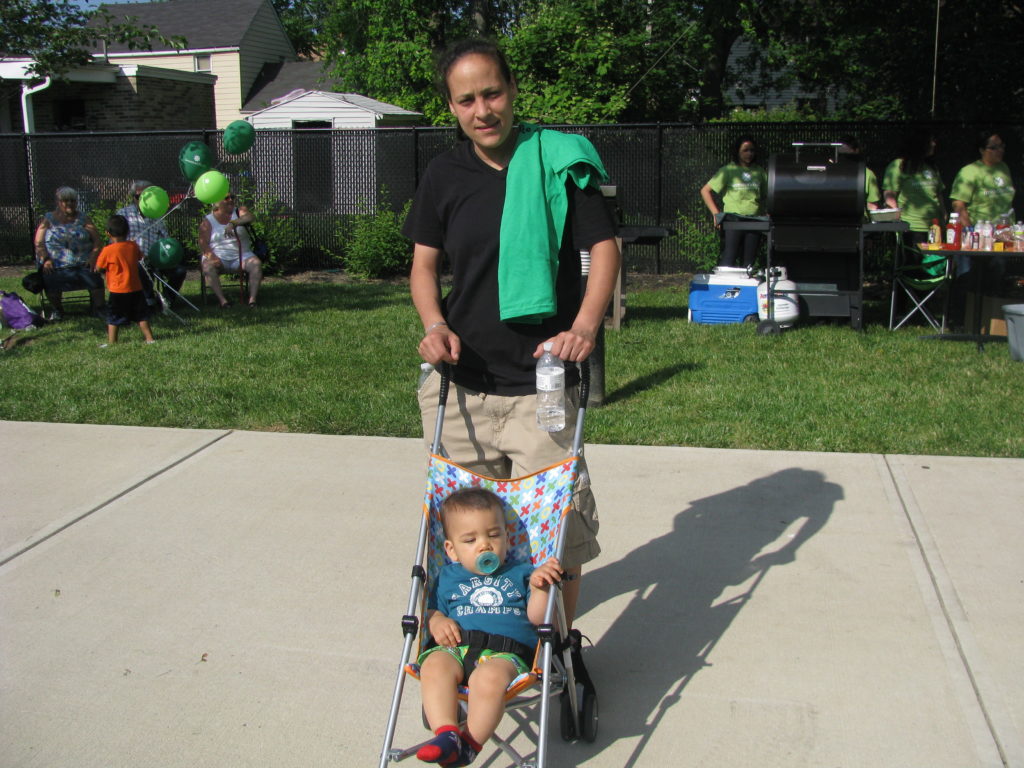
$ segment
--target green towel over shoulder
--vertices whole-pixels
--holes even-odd
[[[569,201],[566,191],[567,176],[581,189],[589,185],[597,186],[608,178],[597,151],[586,137],[537,127],[523,122],[519,127],[517,144],[508,168],[505,199],[500,229],[498,280],[500,319],[505,322],[537,323],[557,313],[555,286],[559,263],[558,259]]]

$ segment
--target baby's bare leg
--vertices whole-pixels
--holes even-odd
[[[443,651],[436,651],[428,656],[423,662],[420,672],[421,686],[421,696],[424,713],[430,728],[436,732],[438,728],[448,725],[458,726],[458,710],[457,687],[462,678],[463,672],[462,666],[454,657]]]
[[[472,739],[482,745],[488,741],[502,718],[505,710],[505,694],[508,686],[518,674],[514,665],[506,659],[497,658],[481,659],[469,678],[468,685],[469,689],[467,730]]]

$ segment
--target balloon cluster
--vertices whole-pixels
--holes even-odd
[[[208,145],[197,141],[185,143],[179,153],[179,166],[186,179],[194,183],[196,197],[204,203],[212,204],[223,199],[229,190],[229,182],[223,174],[213,169],[213,157]],[[223,144],[225,151],[232,154],[240,154],[248,151],[254,143],[255,132],[251,124],[241,119],[229,124],[225,130]]]
[[[190,141],[181,148],[178,158],[180,170],[185,178],[193,184],[196,198],[207,204],[212,204],[224,199],[230,188],[229,181],[222,172],[213,169],[214,159],[210,149],[204,142]],[[243,154],[251,148],[255,140],[255,131],[251,124],[241,119],[229,124],[224,132],[223,143],[225,151],[231,154]],[[180,263],[183,255],[183,246],[176,239],[167,237],[154,243],[148,255],[152,263],[159,269],[171,268]],[[154,185],[145,188],[139,198],[139,210],[146,218],[159,219],[167,213],[170,203],[168,194],[163,188]]]

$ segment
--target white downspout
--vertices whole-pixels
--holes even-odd
[[[34,132],[34,113],[30,96],[49,87],[52,83],[51,76],[46,76],[44,80],[39,86],[31,87],[23,84],[21,99],[24,133],[29,134]]]

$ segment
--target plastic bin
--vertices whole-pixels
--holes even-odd
[[[1002,307],[1007,326],[1007,336],[1012,360],[1019,361],[1024,361],[1024,304],[1010,304]]]

